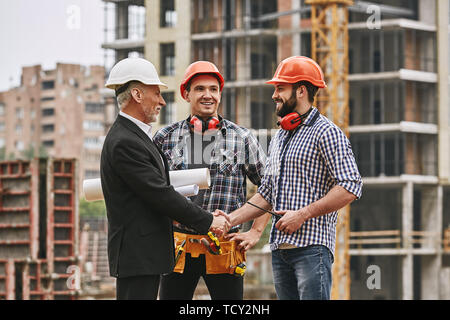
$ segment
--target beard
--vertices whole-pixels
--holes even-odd
[[[295,109],[297,105],[296,100],[296,96],[294,92],[289,99],[285,102],[282,105],[280,109],[276,112],[277,116],[283,118],[289,114],[294,112]],[[283,100],[276,100],[276,102],[280,102]]]
[[[151,108],[143,108],[143,112],[145,119],[144,123],[149,124],[157,121],[157,117],[158,113],[154,110]]]

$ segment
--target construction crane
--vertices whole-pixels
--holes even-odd
[[[328,89],[322,90],[317,100],[319,110],[342,129],[347,136],[349,135],[349,91],[348,72],[349,68],[348,51],[348,6],[353,5],[353,0],[307,0],[306,4],[311,4],[311,16],[312,28],[311,32],[312,46],[312,58],[317,61],[324,71]],[[350,300],[350,262],[349,251],[350,219],[350,205],[340,210],[337,225],[335,260],[333,268],[333,276],[332,299]]]

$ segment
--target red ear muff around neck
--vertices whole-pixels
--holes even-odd
[[[217,130],[220,126],[220,121],[219,119],[215,117],[211,117],[211,118],[207,120],[207,130]]]
[[[282,128],[283,130],[290,131],[294,130],[304,121],[299,113],[294,112],[287,115],[281,119],[278,123]]]
[[[198,117],[194,115],[194,117],[193,115],[189,121],[189,122],[193,128],[194,132],[200,133],[204,133],[208,130],[216,130],[220,128],[220,125],[221,121],[216,117],[211,117],[209,118],[205,121]]]
[[[200,119],[196,116],[192,116],[189,121],[189,123],[194,132],[202,133],[203,131],[203,123],[201,119]]]

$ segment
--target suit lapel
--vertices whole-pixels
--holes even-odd
[[[118,121],[131,131],[140,137],[145,143],[149,150],[157,161],[159,168],[161,172],[165,172],[167,180],[169,185],[170,184],[168,167],[168,163],[166,158],[162,152],[155,144],[138,126],[128,119],[119,115],[116,121]],[[162,158],[163,163],[160,162]],[[164,166],[162,165],[164,162]]]

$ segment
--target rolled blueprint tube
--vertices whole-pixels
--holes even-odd
[[[190,196],[197,195],[199,189],[205,189],[209,188],[210,182],[209,168],[203,168],[201,169],[197,169],[173,171],[169,172],[172,187],[174,187],[176,191],[185,196]],[[83,180],[83,192],[87,201],[92,201],[103,200],[104,198],[101,185],[101,178]]]

